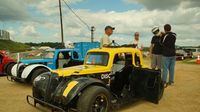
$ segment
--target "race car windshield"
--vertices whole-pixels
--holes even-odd
[[[85,62],[86,65],[97,65],[106,66],[108,64],[109,54],[105,52],[91,52],[87,54]]]
[[[46,51],[42,53],[42,57],[46,59],[50,59],[54,58],[54,52],[52,51]]]

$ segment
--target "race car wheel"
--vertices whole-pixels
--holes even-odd
[[[49,70],[44,68],[41,68],[34,70],[31,77],[31,83],[33,83],[34,79],[41,74],[49,71]]]
[[[6,75],[10,75],[8,76],[13,75],[11,73],[12,67],[17,63],[8,63],[10,64],[6,65],[4,70],[5,70]]]
[[[82,112],[109,112],[110,108],[110,94],[106,88],[98,86],[93,86],[91,87],[90,87],[83,91],[78,100],[77,109]]]

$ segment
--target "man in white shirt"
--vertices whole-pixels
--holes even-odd
[[[110,26],[106,26],[105,29],[105,33],[103,37],[102,37],[100,41],[101,45],[101,47],[105,47],[109,45],[111,42],[109,37],[112,35],[113,31],[115,28]]]
[[[139,49],[142,50],[143,50],[143,43],[142,45],[139,41],[139,32],[135,32],[134,37],[133,43],[132,43],[134,47]]]

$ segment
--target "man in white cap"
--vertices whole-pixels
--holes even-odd
[[[101,43],[101,47],[105,47],[109,45],[111,42],[109,37],[113,34],[113,30],[116,28],[110,26],[106,26],[105,29],[105,33],[101,39],[100,42]]]
[[[155,27],[152,29],[152,33],[155,35],[152,37],[150,49],[151,63],[151,68],[156,69],[154,68],[161,69],[162,63],[161,65],[162,59],[162,37],[161,33],[159,29],[159,27]]]

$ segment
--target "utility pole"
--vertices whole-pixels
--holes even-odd
[[[59,0],[59,5],[60,17],[61,31],[61,42],[63,48],[64,46],[64,41],[63,32],[63,28],[62,15],[61,2],[61,0]]]
[[[94,35],[95,27],[93,25],[91,28],[91,42],[94,42]]]

